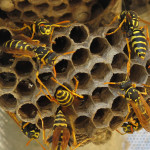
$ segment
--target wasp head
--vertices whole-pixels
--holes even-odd
[[[124,81],[122,82],[121,82],[119,86],[121,90],[126,90],[130,87],[132,86],[132,82],[130,81]]]

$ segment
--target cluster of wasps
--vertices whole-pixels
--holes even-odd
[[[144,27],[139,27],[139,21],[141,21],[145,23],[150,25],[150,23],[140,18],[136,13],[136,12],[130,10],[130,11],[124,10],[126,11],[122,11],[120,15],[116,16],[109,25],[113,24],[118,18],[119,22],[119,25],[117,29],[110,33],[107,33],[108,36],[117,32],[120,28],[126,37],[127,46],[128,50],[127,74],[125,81],[117,82],[107,82],[103,84],[117,84],[121,90],[125,92],[125,95],[119,94],[128,101],[128,113],[124,120],[124,122],[122,126],[124,133],[121,133],[119,130],[115,130],[117,131],[121,134],[131,133],[131,134],[135,131],[137,131],[143,128],[147,131],[150,132],[150,107],[142,95],[147,95],[147,92],[145,87],[150,87],[149,85],[142,84],[145,90],[146,91],[142,92],[136,89],[136,84],[132,83],[129,77],[130,77],[130,66],[131,52],[134,52],[133,51],[137,54],[139,58],[144,59],[146,54],[147,51],[148,53],[148,42],[150,46],[148,27],[146,24]],[[144,33],[144,29],[146,29],[146,36]]]

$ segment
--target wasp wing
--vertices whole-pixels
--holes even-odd
[[[62,145],[62,150],[66,150],[70,137],[70,132],[68,128],[64,128],[63,130],[63,134]]]

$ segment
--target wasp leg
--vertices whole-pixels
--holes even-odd
[[[118,18],[119,20],[119,16],[118,15],[114,17],[112,21],[108,24],[104,25],[107,26],[111,26]]]
[[[116,128],[116,131],[122,135],[125,135],[127,133],[122,133],[118,130]]]
[[[127,19],[123,19],[123,21],[122,21],[117,29],[110,33],[105,34],[108,35],[110,35],[115,33],[116,32],[121,28],[123,24],[126,20]]]
[[[147,90],[148,89],[144,88],[145,91],[144,92],[140,92],[140,94],[145,95],[147,95]]]
[[[21,31],[26,29],[27,27],[30,31],[31,29],[31,27],[29,25],[25,24],[24,24],[22,28],[16,29],[10,29],[13,31]]]
[[[131,111],[130,106],[130,104],[127,104],[128,108],[128,113],[125,118],[124,121],[125,123],[127,120],[129,119],[127,119]]]
[[[75,76],[73,77],[75,81],[75,87],[74,92],[76,92],[79,84],[79,82]]]

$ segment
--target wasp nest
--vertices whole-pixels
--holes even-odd
[[[112,32],[116,28],[106,27],[100,27],[96,30],[91,32],[91,27],[81,23],[74,23],[69,27],[55,31],[53,35],[53,39],[56,43],[52,45],[52,49],[57,53],[62,54],[65,52],[75,51],[75,53],[59,57],[55,66],[57,75],[57,80],[61,83],[70,86],[74,89],[73,77],[75,76],[79,82],[77,93],[84,96],[84,100],[80,106],[74,106],[72,118],[75,126],[77,141],[80,142],[87,138],[92,138],[91,142],[95,144],[105,143],[111,136],[111,132],[119,127],[122,123],[127,113],[127,104],[125,99],[118,95],[119,88],[114,85],[104,85],[104,82],[116,82],[125,80],[127,67],[128,53],[126,43],[122,33],[120,30],[113,34],[106,37],[106,33]],[[25,57],[17,58],[10,54],[4,53],[0,53],[0,106],[7,111],[16,112],[20,119],[23,121],[34,123],[41,129],[42,129],[41,119],[39,118],[38,111],[41,111],[45,129],[52,129],[53,124],[58,105],[49,101],[43,93],[38,94],[40,85],[38,83],[35,75],[38,70],[39,72],[39,77],[44,84],[53,96],[59,86],[59,85],[50,79],[53,75],[53,71],[48,66],[38,69],[36,60],[31,58]],[[100,26],[99,18],[105,22],[103,15],[106,7],[106,14],[108,7],[119,2],[114,0],[105,2],[96,0],[65,0],[64,2],[57,0],[50,0],[40,1],[29,0],[21,1],[17,0],[13,2],[9,0],[6,1],[2,0],[0,13],[3,19],[10,20],[14,19],[15,24],[21,19],[25,20],[28,19],[44,17],[50,21],[52,20],[55,22],[66,20],[66,19],[84,22],[88,21],[92,24],[96,19],[95,26]],[[149,54],[147,54],[144,61],[139,59],[133,51],[131,59],[131,66],[130,77],[131,81],[138,83],[138,87],[143,83],[149,84],[150,80],[149,76],[150,72],[148,68],[150,64]],[[13,34],[7,26],[0,29],[0,44],[10,39]],[[100,13],[101,17],[96,15]],[[65,117],[69,117],[67,113]],[[113,5],[115,10],[116,5]],[[105,18],[110,17],[106,15]],[[74,10],[75,14],[72,13]]]

